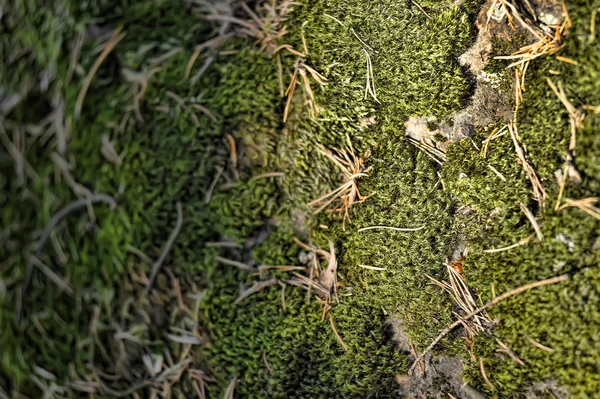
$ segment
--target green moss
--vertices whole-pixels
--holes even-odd
[[[491,333],[507,344],[528,366],[519,366],[507,357],[493,352],[496,348],[491,337],[479,337],[475,343],[476,355],[486,357],[486,370],[497,390],[493,392],[503,397],[523,392],[537,382],[552,381],[568,390],[571,397],[588,397],[597,391],[599,382],[592,365],[598,356],[598,313],[593,309],[598,302],[598,249],[596,243],[600,228],[599,222],[577,209],[568,209],[557,213],[552,210],[559,187],[553,172],[561,169],[566,158],[570,129],[566,110],[549,88],[546,77],[563,84],[568,91],[568,96],[576,107],[599,103],[597,83],[591,81],[598,73],[597,45],[588,41],[589,19],[592,9],[585,3],[569,5],[569,10],[575,26],[568,33],[565,48],[560,55],[581,61],[577,67],[544,57],[533,62],[527,75],[527,90],[518,115],[519,134],[535,169],[549,194],[549,199],[542,210],[532,203],[529,182],[516,161],[509,137],[505,136],[494,141],[485,160],[467,141],[450,150],[445,168],[446,182],[453,195],[473,212],[458,218],[454,227],[465,235],[470,251],[464,267],[468,281],[484,301],[491,298],[493,291],[497,294],[527,283],[565,273],[571,276],[571,281],[560,286],[544,288],[512,299],[490,311],[490,315],[499,322]],[[571,198],[584,198],[597,195],[598,188],[595,156],[591,153],[598,144],[598,116],[588,113],[588,119],[579,131],[575,160],[577,171],[582,172],[583,182],[579,185],[567,184],[565,196]],[[545,240],[499,254],[483,254],[483,250],[511,245],[532,233],[532,227],[519,209],[519,201],[535,209]],[[469,379],[481,390],[493,393],[482,380],[477,363],[466,368]],[[555,349],[551,355],[533,346],[528,337]],[[502,183],[485,165],[495,166],[507,179]],[[550,75],[550,70],[559,71],[559,76]],[[475,137],[475,143],[484,137]]]
[[[482,380],[476,363],[467,362],[466,378],[481,391],[503,397],[519,396],[537,381],[555,380],[575,397],[593,396],[598,386],[594,360],[598,358],[598,250],[599,223],[576,208],[554,213],[552,201],[539,210],[531,198],[531,189],[507,135],[491,142],[486,159],[476,148],[488,135],[486,131],[450,147],[442,169],[403,138],[405,120],[412,116],[431,116],[442,122],[467,104],[474,85],[456,59],[474,39],[474,19],[482,2],[418,1],[429,17],[410,1],[304,1],[291,16],[284,42],[299,48],[303,30],[310,50],[305,62],[329,79],[324,88],[312,83],[321,112],[311,120],[299,87],[288,124],[281,123],[285,100],[280,96],[276,62],[241,38],[231,39],[195,86],[184,79],[184,70],[195,46],[216,33],[216,27],[174,2],[82,2],[68,9],[68,24],[59,25],[59,13],[15,13],[11,34],[3,36],[3,56],[11,46],[30,50],[2,84],[13,91],[39,81],[41,73],[56,63],[57,76],[48,94],[30,96],[6,118],[18,124],[37,123],[51,110],[54,92],[63,94],[72,131],[68,154],[75,180],[92,191],[114,194],[120,207],[115,210],[96,206],[94,223],[85,212],[70,215],[56,228],[55,238],[67,256],[62,262],[48,243],[41,259],[66,278],[76,293],[70,298],[38,271],[25,299],[25,322],[19,329],[13,325],[17,285],[22,281],[29,245],[56,211],[76,198],[70,187],[56,175],[47,138],[28,141],[27,160],[39,178],[15,179],[18,170],[6,151],[1,153],[0,197],[3,223],[0,257],[8,260],[0,272],[8,293],[0,299],[0,345],[4,348],[0,370],[0,385],[36,396],[40,393],[30,378],[33,365],[45,368],[64,382],[70,379],[69,363],[81,377],[88,374],[90,361],[126,377],[115,385],[127,389],[146,376],[140,356],[175,346],[164,337],[176,315],[169,276],[160,272],[154,297],[145,297],[138,276],[147,274],[150,267],[134,251],[156,260],[176,221],[175,202],[184,203],[184,226],[163,267],[173,270],[187,292],[206,291],[200,306],[200,328],[210,342],[193,351],[194,364],[216,378],[209,386],[210,397],[219,397],[233,377],[237,377],[236,397],[398,397],[395,376],[405,373],[410,360],[395,348],[389,319],[401,319],[419,352],[454,318],[452,301],[424,275],[445,279],[445,263],[463,240],[470,250],[464,266],[468,282],[483,301],[520,285],[563,273],[573,276],[565,285],[542,288],[507,301],[489,312],[499,324],[475,340],[475,354],[485,358],[486,370],[497,388],[493,393]],[[566,111],[544,82],[551,69],[557,71],[575,106],[598,105],[598,46],[588,41],[590,5],[583,1],[569,6],[575,25],[561,54],[580,61],[578,67],[541,57],[529,66],[526,95],[519,114],[519,133],[551,199],[559,190],[553,173],[563,165],[570,133]],[[298,265],[301,252],[293,237],[308,238],[324,249],[333,241],[339,261],[339,298],[330,313],[348,350],[344,352],[319,304],[299,288],[287,285],[283,304],[281,286],[273,285],[235,306],[241,283],[248,286],[261,277],[216,262],[217,255],[255,264]],[[370,151],[368,176],[359,180],[360,191],[371,197],[350,209],[351,222],[326,212],[314,216],[307,203],[339,185],[343,178],[317,146],[342,147],[349,137],[359,155]],[[71,117],[84,75],[76,70],[70,82],[65,79],[75,35],[89,22],[124,26],[128,34],[98,71],[86,98],[80,120]],[[575,164],[584,179],[581,185],[568,185],[565,195],[574,199],[599,195],[599,117],[589,112],[578,137]],[[140,103],[141,122],[131,110],[134,86],[119,75],[120,66],[139,71],[149,68],[149,60],[177,47],[182,50],[163,62]],[[518,205],[521,201],[535,211],[546,239],[500,254],[484,254],[483,250],[512,244],[533,233]],[[464,342],[457,329],[436,347],[435,353],[465,354]],[[100,151],[105,133],[125,155],[120,167],[107,161]],[[496,350],[492,335],[507,343],[528,365],[518,368]],[[378,101],[363,97],[367,71],[365,49],[370,53]],[[94,62],[98,38],[83,43],[80,64],[86,72]],[[356,231],[371,225],[424,228],[416,232]],[[286,86],[297,58],[281,52]],[[207,248],[205,241],[233,240],[242,247],[234,249]],[[141,342],[118,343],[116,331],[130,331]],[[237,167],[233,168],[227,134],[237,143]],[[531,346],[527,337],[554,348],[552,355]],[[194,102],[208,108],[217,121],[189,106]],[[494,44],[496,53],[506,53],[515,42]],[[95,338],[89,328],[96,309],[100,310]],[[251,178],[267,172],[281,172],[283,177]],[[487,71],[500,71],[505,65],[495,60]],[[274,272],[268,275],[286,281],[290,273]],[[193,394],[183,383],[175,388],[185,396]],[[385,271],[366,270],[358,265],[381,266]],[[196,71],[209,55],[203,53],[196,63]],[[129,314],[132,300],[141,314]],[[168,91],[185,100],[182,107]],[[507,181],[500,179],[488,166],[497,169]]]

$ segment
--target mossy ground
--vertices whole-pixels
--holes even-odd
[[[321,112],[312,119],[299,87],[288,123],[281,122],[286,100],[280,96],[276,58],[267,56],[246,39],[234,38],[214,53],[217,59],[195,85],[185,78],[185,67],[196,46],[215,35],[219,25],[201,18],[178,1],[67,3],[53,8],[40,1],[19,2],[6,12],[2,43],[1,81],[3,93],[23,93],[25,99],[3,119],[5,133],[1,163],[2,232],[0,290],[0,388],[37,397],[41,387],[34,383],[35,366],[54,373],[60,386],[90,377],[99,396],[110,397],[152,378],[141,362],[144,355],[182,352],[182,345],[169,341],[166,333],[183,318],[166,268],[173,271],[186,295],[204,293],[201,301],[183,301],[199,308],[198,326],[207,343],[191,349],[193,365],[215,378],[208,386],[209,397],[220,397],[233,377],[239,378],[235,397],[398,397],[399,390],[394,377],[407,371],[410,359],[395,348],[389,319],[398,317],[419,351],[454,319],[451,298],[429,283],[425,273],[445,280],[445,262],[463,240],[470,250],[463,266],[467,280],[482,301],[520,285],[567,272],[572,277],[568,283],[531,292],[507,301],[489,312],[498,325],[475,340],[475,354],[483,359],[494,390],[482,380],[478,362],[466,362],[466,379],[480,391],[501,397],[519,397],[534,384],[553,379],[574,397],[589,397],[598,391],[600,223],[576,208],[554,213],[552,201],[540,209],[532,199],[529,184],[507,135],[493,142],[485,159],[475,147],[490,133],[485,131],[449,147],[446,163],[441,168],[404,138],[404,122],[411,116],[433,116],[440,123],[468,104],[475,78],[456,61],[478,34],[473,24],[482,2],[419,1],[427,16],[412,1],[311,0],[295,6],[283,42],[301,49],[303,31],[310,52],[305,62],[329,78],[325,87],[312,84]],[[600,104],[598,39],[590,40],[590,17],[599,2],[574,1],[567,4],[574,23],[561,54],[579,61],[577,67],[547,57],[532,62],[527,77],[528,87],[518,117],[519,133],[551,198],[559,191],[553,172],[562,167],[568,146],[569,124],[566,112],[544,79],[561,80],[576,106]],[[330,312],[348,349],[344,352],[314,297],[309,304],[304,290],[287,285],[283,304],[281,286],[272,286],[234,306],[241,284],[248,286],[261,277],[216,262],[217,256],[255,264],[298,265],[300,251],[293,236],[325,248],[333,241],[339,261],[339,300]],[[92,191],[114,195],[119,208],[94,207],[95,221],[85,212],[69,215],[56,229],[41,259],[74,288],[70,296],[37,270],[24,301],[24,322],[14,326],[16,295],[33,242],[54,213],[78,197],[56,164],[56,141],[48,126],[35,130],[56,104],[62,95],[71,134],[66,154],[74,180]],[[369,151],[369,176],[358,181],[362,193],[373,195],[350,210],[351,223],[327,212],[314,216],[306,204],[340,183],[342,177],[316,145],[344,146],[348,137],[360,154]],[[584,179],[579,186],[569,184],[564,196],[577,199],[599,195],[599,117],[590,111],[578,136],[575,164]],[[93,35],[90,26],[110,29],[122,24],[127,34],[102,65],[85,100],[81,118],[74,119],[74,105],[86,74],[98,56],[93,50],[108,37]],[[143,295],[143,277],[152,267],[138,252],[156,260],[175,223],[177,201],[183,202],[184,225],[150,296]],[[149,71],[154,58],[175,49],[181,50],[162,62],[139,106],[143,120],[137,120],[132,107],[134,84],[124,79],[119,70]],[[520,201],[535,211],[546,240],[499,254],[485,254],[482,250],[513,244],[533,232],[519,208]],[[438,345],[436,353],[466,355],[466,345],[457,330]],[[364,97],[366,58],[364,48],[372,59],[378,101]],[[107,135],[123,158],[121,166],[109,162],[101,153],[103,135]],[[528,365],[520,366],[496,351],[494,336],[504,341]],[[426,227],[419,232],[357,231],[362,226]],[[70,61],[78,33],[88,31],[75,69]],[[289,83],[296,56],[282,55],[284,85]],[[187,378],[173,384],[173,395],[195,395]],[[235,139],[239,165],[232,167],[227,134]],[[240,248],[218,249],[204,243],[233,240]],[[31,166],[19,166],[9,143],[15,144]],[[552,355],[531,346],[527,337],[553,348]],[[281,172],[283,177],[251,179],[266,172]],[[192,107],[192,103],[207,107],[216,120]],[[507,179],[501,182],[486,165],[497,168]],[[220,175],[209,202],[205,200],[213,181]],[[502,71],[504,64],[494,61],[489,70]],[[277,272],[270,275],[285,281],[290,273]],[[196,63],[195,72],[210,54],[202,54]],[[364,270],[360,265],[383,267],[385,271]],[[119,375],[118,381],[109,381],[104,373]],[[560,242],[559,235],[574,243],[571,247]]]

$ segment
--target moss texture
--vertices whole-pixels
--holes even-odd
[[[294,7],[283,42],[300,49],[303,33],[310,51],[304,62],[327,77],[327,85],[312,84],[321,112],[312,119],[299,86],[288,123],[281,122],[286,100],[280,96],[277,61],[241,37],[231,39],[219,50],[201,54],[192,74],[213,54],[216,59],[194,85],[184,75],[195,46],[216,35],[218,24],[204,19],[177,1],[72,2],[52,8],[40,1],[21,2],[7,9],[1,43],[4,62],[0,74],[2,93],[21,93],[25,99],[4,117],[4,136],[0,162],[0,202],[2,210],[0,289],[0,388],[38,397],[41,387],[33,381],[36,365],[54,374],[62,386],[89,376],[104,382],[97,395],[111,397],[150,378],[141,356],[182,350],[166,336],[179,317],[167,267],[179,278],[184,294],[204,294],[198,302],[200,332],[208,343],[192,348],[193,365],[215,378],[208,386],[209,398],[222,396],[232,378],[238,377],[235,396],[280,398],[399,397],[396,376],[406,373],[410,359],[394,346],[390,318],[400,319],[419,351],[454,319],[452,301],[424,275],[445,279],[445,262],[464,241],[470,250],[464,265],[467,280],[482,301],[523,284],[568,272],[571,281],[510,299],[490,312],[498,325],[475,339],[475,355],[483,357],[493,390],[482,379],[478,362],[466,362],[465,378],[478,390],[497,397],[521,397],[535,383],[552,380],[576,397],[590,397],[598,391],[599,330],[599,222],[575,208],[554,213],[552,201],[538,210],[508,135],[492,142],[486,159],[477,148],[489,130],[449,147],[446,163],[441,167],[404,139],[404,123],[410,116],[428,116],[442,123],[469,103],[475,80],[456,60],[476,38],[474,22],[482,2],[419,1],[426,14],[412,1],[307,0]],[[526,97],[519,112],[519,133],[552,199],[559,189],[553,172],[563,166],[570,130],[566,110],[547,85],[546,76],[562,81],[575,106],[600,105],[598,40],[589,39],[590,16],[600,3],[574,1],[567,4],[574,24],[561,55],[580,61],[576,67],[550,58],[539,58],[528,68]],[[282,303],[282,288],[276,284],[235,305],[241,286],[271,277],[286,281],[290,273],[274,272],[260,277],[216,261],[218,256],[252,264],[296,265],[303,254],[292,238],[297,237],[326,249],[332,240],[339,260],[339,302],[329,311],[348,350],[342,348],[314,297],[309,304],[305,290],[287,285]],[[113,194],[119,208],[94,207],[95,221],[84,211],[67,216],[55,230],[40,259],[68,282],[75,292],[70,296],[37,270],[24,300],[23,323],[14,325],[17,291],[39,231],[58,210],[78,197],[56,163],[60,150],[47,126],[36,129],[57,104],[62,97],[71,134],[66,154],[74,180],[92,191]],[[325,212],[314,216],[307,203],[339,185],[343,178],[332,163],[318,151],[318,145],[342,147],[349,139],[360,154],[368,152],[369,176],[358,181],[362,193],[373,195],[350,210],[351,222]],[[564,195],[573,199],[598,196],[600,169],[598,160],[600,117],[590,111],[578,136],[575,164],[584,179],[580,185],[568,185]],[[108,37],[102,33],[122,24],[127,34],[96,73],[79,119],[74,118],[74,106],[85,77],[98,55],[92,51]],[[184,226],[157,279],[155,294],[145,297],[140,276],[148,275],[151,265],[140,253],[156,260],[175,223],[177,201],[183,202]],[[120,70],[150,71],[155,57],[180,49],[161,63],[140,103],[140,120],[133,110],[135,85]],[[499,254],[485,254],[482,250],[512,244],[533,232],[519,208],[520,201],[535,211],[546,240]],[[466,355],[466,346],[458,329],[436,346],[435,354]],[[370,54],[378,101],[364,95],[367,72],[365,49]],[[124,161],[117,166],[102,156],[103,135],[107,135]],[[528,365],[518,366],[496,350],[494,336],[507,344]],[[416,232],[356,231],[372,225],[426,228]],[[283,80],[288,85],[297,57],[282,52]],[[86,34],[75,69],[70,60],[80,32]],[[9,143],[18,143],[30,166],[20,167]],[[172,395],[193,396],[190,385],[175,382]],[[204,243],[227,240],[238,243],[240,248],[214,248]],[[495,43],[494,52],[521,45],[525,39],[516,34],[514,44]],[[228,134],[237,143],[237,168],[232,167]],[[114,384],[98,377],[97,369],[122,376]],[[528,337],[555,349],[551,355],[529,344]],[[268,171],[284,173],[283,177],[251,179]],[[495,60],[487,70],[501,73],[503,65]],[[487,166],[492,165],[507,178],[502,182]],[[366,270],[358,265],[381,266],[385,271]],[[198,111],[192,104],[204,106],[212,115]],[[132,340],[114,338],[125,331]],[[218,175],[210,201],[205,200]],[[248,18],[240,8],[235,16]]]

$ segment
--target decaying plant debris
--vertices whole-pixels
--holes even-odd
[[[600,61],[596,26],[600,3],[587,1],[495,0],[482,1],[236,0],[142,1],[119,4],[66,1],[49,4],[35,0],[2,6],[0,85],[0,341],[0,397],[311,398],[350,397],[593,397],[600,383],[595,368],[600,349],[597,308],[600,247],[599,87]]]

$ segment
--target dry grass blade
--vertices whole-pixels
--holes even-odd
[[[330,313],[329,317],[330,321],[330,324],[336,338],[342,347],[344,351],[348,351],[348,348],[342,338],[339,334],[334,323],[333,317]]]
[[[592,11],[590,21],[590,34],[588,40],[589,44],[595,41],[596,33],[596,20],[597,14],[600,9],[600,8],[597,8]]]
[[[425,228],[425,225],[415,228],[401,228],[385,226],[371,226],[358,229],[357,231],[360,232],[371,230],[389,230],[403,232],[412,232],[419,231]]]
[[[234,377],[230,382],[223,396],[223,399],[234,399],[234,393],[235,387],[237,383],[237,377]]]
[[[254,181],[266,178],[277,177],[281,177],[285,176],[285,173],[281,172],[267,172],[269,173],[265,173],[254,176],[250,179],[250,181]]]
[[[337,267],[338,265],[335,251],[333,242],[329,241],[330,250],[328,258],[328,264],[327,268],[324,272],[320,274],[319,279],[319,284],[329,292],[333,289],[337,290]]]
[[[485,381],[491,389],[495,390],[495,386],[492,384],[487,375],[484,364],[484,358],[480,356],[479,361],[480,370]]]
[[[108,204],[114,209],[117,205],[115,200],[111,196],[104,194],[95,194],[88,198],[75,201],[61,209],[54,215],[46,225],[36,245],[34,254],[37,259],[40,255],[53,230],[60,221],[70,214],[91,204],[102,203]],[[16,302],[16,312],[15,320],[19,323],[22,309],[22,301],[32,278],[34,263],[33,259],[29,259],[27,265],[24,281],[18,292],[18,299]]]
[[[507,125],[515,148],[516,154],[532,185],[535,200],[542,203],[547,196],[547,194],[538,177],[533,167],[527,158],[525,150],[522,145],[518,135],[517,125],[513,122],[511,122]]]
[[[574,107],[567,97],[561,82],[558,83],[558,86],[553,83],[548,77],[547,81],[552,90],[555,94],[560,100],[568,111],[570,124],[571,128],[571,137],[569,146],[569,150],[572,151],[576,148],[576,133],[578,129],[580,129],[584,119],[585,119],[586,115],[584,111]]]
[[[296,63],[290,84],[284,94],[287,98],[286,106],[284,112],[283,121],[286,122],[289,114],[293,97],[298,80],[298,73],[301,76],[304,89],[307,98],[306,98],[305,103],[309,105],[311,112],[311,117],[315,118],[319,111],[319,108],[315,100],[314,93],[310,84],[310,79],[314,80],[321,86],[325,85],[327,79],[322,75],[299,59]],[[298,54],[298,56],[304,56],[304,54]]]
[[[66,279],[62,278],[46,265],[35,256],[30,254],[30,261],[50,280],[55,284],[62,290],[66,292],[71,296],[75,293],[73,290],[65,280]]]
[[[283,97],[285,96],[284,90],[283,75],[283,68],[281,60],[281,56],[280,54],[276,54],[277,64],[278,75],[278,79],[280,90],[280,96]]]
[[[487,164],[488,169],[489,169],[497,176],[503,181],[506,182],[507,180],[501,172],[496,169],[496,168],[489,164]]]
[[[266,352],[263,351],[263,361],[266,367],[269,372],[273,372],[272,366],[270,364],[267,359]]]
[[[436,148],[424,141],[418,141],[412,138],[413,137],[408,137],[409,141],[419,149],[421,150],[434,161],[441,166],[446,160],[446,154],[442,151]]]
[[[314,288],[320,296],[327,297],[331,293],[321,286],[321,285],[306,277],[295,273],[295,278],[284,281],[288,284],[304,288],[308,290],[310,288]]]
[[[531,235],[527,237],[514,244],[504,247],[486,250],[482,251],[485,253],[495,253],[507,251],[525,245],[529,243],[533,237],[533,235]]]
[[[553,353],[554,351],[555,350],[551,348],[540,343],[529,337],[526,339],[533,345],[540,349],[545,351],[549,353]]]
[[[286,272],[291,271],[302,271],[306,269],[306,267],[302,266],[280,265],[282,266],[261,265],[258,268],[259,274],[261,274],[268,270],[277,270]]]
[[[420,11],[422,13],[429,19],[431,20],[432,19],[430,15],[426,12],[422,6],[414,0],[411,0],[411,1]]]
[[[409,370],[407,374],[412,375],[417,364],[422,360],[424,356],[432,350],[438,342],[457,326],[461,325],[463,321],[468,320],[473,317],[496,305],[504,300],[508,298],[538,287],[554,284],[567,281],[570,277],[567,275],[563,275],[551,278],[528,284],[507,292],[497,297],[480,307],[466,315],[461,319],[453,323],[442,331],[432,342],[419,356],[415,361]]]
[[[323,154],[328,158],[339,168],[343,175],[344,183],[334,190],[317,199],[310,202],[309,206],[317,207],[315,214],[319,213],[325,209],[333,202],[339,198],[341,205],[331,211],[342,213],[344,222],[350,220],[349,213],[349,209],[355,204],[362,202],[368,198],[360,193],[356,181],[358,178],[368,176],[365,166],[365,160],[366,156],[357,158],[350,142],[347,148],[343,149],[334,149],[335,152],[328,150],[323,146],[320,147]]]
[[[537,237],[540,242],[543,241],[544,237],[538,222],[532,212],[522,203],[520,203],[520,208],[530,222],[535,231]]]
[[[487,138],[484,142],[482,152],[483,158],[486,158],[490,142],[494,140],[507,134],[508,130],[507,126],[505,126],[500,129],[495,129]]]
[[[242,270],[251,271],[256,271],[256,269],[248,265],[248,264],[232,260],[217,256],[216,258],[217,262],[230,266],[233,266],[238,268]]]
[[[240,303],[245,299],[254,294],[261,291],[266,288],[270,286],[278,284],[278,280],[274,278],[265,281],[255,282],[250,288],[246,289],[240,288],[240,294],[234,303],[236,305]]]
[[[159,258],[152,266],[151,273],[147,284],[145,288],[145,294],[147,295],[151,289],[154,282],[159,271],[161,266],[172,247],[175,241],[181,230],[183,223],[183,211],[181,202],[177,202],[176,206],[177,212],[177,219],[176,224],[168,239],[168,240]]]
[[[219,14],[215,7],[210,7],[211,14],[203,15],[206,20],[226,22],[236,25],[240,28],[238,33],[255,39],[255,45],[264,50],[270,55],[275,54],[278,47],[278,43],[288,32],[283,24],[287,19],[287,15],[293,11],[293,6],[298,4],[289,0],[279,1],[266,2],[259,6],[257,10],[252,10],[243,0],[240,4],[241,7],[248,16],[248,20],[227,15]],[[304,46],[306,50],[308,46]]]
[[[313,264],[311,268],[309,277],[294,273],[295,278],[287,281],[290,284],[306,288],[310,299],[310,289],[315,288],[319,297],[329,299],[332,288],[337,299],[337,268],[338,266],[336,254],[333,242],[329,241],[329,252],[303,243],[294,237],[295,242],[304,249],[313,253]],[[319,259],[317,255],[323,257],[328,263],[327,269],[321,272]]]
[[[568,176],[568,170],[569,166],[568,162],[566,162],[563,168],[562,173],[562,178],[560,184],[559,191],[555,205],[554,210],[556,212],[560,211],[561,202],[562,204],[562,199],[566,185],[567,180]]]
[[[599,198],[595,197],[592,197],[579,200],[573,200],[565,197],[565,203],[558,210],[562,210],[569,207],[576,207],[585,212],[596,219],[600,220],[600,208],[593,205],[598,202]]]
[[[526,29],[536,37],[537,41],[532,44],[523,47],[516,52],[508,56],[501,56],[495,57],[496,59],[511,60],[516,60],[506,68],[516,67],[516,84],[515,86],[516,108],[518,108],[523,98],[523,91],[525,91],[525,78],[528,66],[531,61],[545,55],[554,55],[564,47],[564,39],[566,32],[572,25],[566,8],[563,2],[563,12],[564,16],[563,21],[555,25],[541,27],[540,22],[536,15],[532,11],[533,21],[523,16],[517,7],[513,4],[511,0],[497,0],[502,4],[511,25],[513,20],[519,21],[520,25]]]
[[[103,50],[93,65],[85,79],[82,87],[76,100],[75,107],[75,118],[78,119],[81,113],[82,107],[87,91],[88,91],[92,81],[100,66],[110,53],[125,36],[125,33],[120,34],[123,27],[121,24],[114,32],[110,39],[105,45]]]
[[[212,196],[212,194],[224,170],[222,167],[218,167],[217,166],[216,171],[217,172],[215,177],[209,186],[209,187],[205,195],[204,204],[209,204],[211,200]]]
[[[358,266],[365,269],[377,271],[383,271],[387,270],[387,268],[379,267],[374,266],[366,265],[359,264]]]
[[[579,63],[579,62],[570,58],[562,56],[558,56],[558,54],[555,58],[559,61],[567,63],[574,65],[578,65]]]
[[[517,363],[522,366],[525,366],[525,362],[522,361],[508,346],[498,339],[496,337],[496,341],[501,348],[496,351],[505,353],[512,359]]]
[[[369,95],[378,103],[381,103],[377,98],[376,93],[374,77],[373,68],[371,58],[367,50],[363,49],[366,56],[366,81],[364,99],[366,100]]]
[[[446,268],[448,273],[449,282],[441,282],[426,274],[427,277],[435,284],[442,288],[450,294],[458,306],[467,314],[473,312],[477,307],[476,301],[473,297],[464,277],[450,264],[446,264]],[[467,331],[471,331],[470,338],[473,338],[474,335],[485,330],[485,326],[491,324],[492,321],[485,312],[481,312],[481,314],[475,315],[471,325],[469,320],[462,320],[465,326]]]
[[[238,165],[238,159],[236,142],[231,134],[227,134],[226,136],[230,147],[230,159],[232,167],[236,180],[239,179],[239,173],[237,169]]]
[[[296,67],[292,76],[292,79],[285,93],[285,96],[287,96],[287,100],[286,105],[284,111],[283,120],[284,124],[287,120],[291,106],[292,99],[294,94],[297,82],[298,68],[299,67]]]

